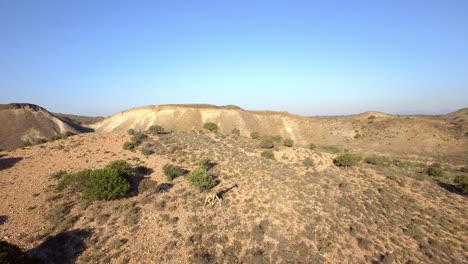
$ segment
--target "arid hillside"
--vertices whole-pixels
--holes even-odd
[[[136,108],[118,113],[91,126],[100,132],[119,131],[127,131],[128,129],[145,130],[152,125],[159,125],[173,131],[186,131],[202,129],[204,123],[211,122],[216,123],[223,134],[229,133],[235,128],[240,130],[241,135],[248,136],[253,132],[257,132],[261,135],[279,135],[284,139],[289,138],[294,140],[297,145],[306,146],[311,143],[324,146],[336,146],[361,152],[391,153],[404,156],[421,155],[461,164],[468,163],[468,109],[463,109],[452,114],[437,116],[408,116],[392,115],[375,112],[369,112],[358,115],[332,118],[310,118],[294,115],[284,112],[256,111],[246,111],[235,106],[220,107],[209,105],[163,105]]]
[[[36,105],[30,104],[21,104],[14,103],[10,104],[4,104],[0,105],[0,149],[9,150],[25,145],[38,143],[52,139],[52,137],[60,135],[64,133],[69,132],[76,134],[87,131],[92,131],[91,129],[82,127],[71,120],[63,119],[52,114],[45,109]]]
[[[319,148],[314,149],[276,144],[270,149],[261,148],[261,139],[201,131],[134,134],[123,132],[86,133],[42,144],[0,153],[0,233],[3,240],[21,247],[28,256],[44,263],[313,263],[467,263],[468,211],[466,196],[454,181],[454,177],[468,170],[446,163],[435,166],[441,174],[429,174],[430,165],[422,160],[405,161],[396,156],[368,157],[348,168],[335,166],[337,156]],[[88,169],[101,169],[114,160],[124,160],[130,163],[136,175],[131,177],[129,191],[121,198],[107,201],[86,198]],[[211,190],[199,191],[190,178],[203,167],[202,171],[217,183]],[[169,178],[163,169],[167,163],[181,167],[182,171]],[[223,201],[204,207],[204,201],[209,193],[216,193]]]

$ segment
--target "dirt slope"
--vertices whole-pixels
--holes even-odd
[[[18,104],[14,103],[0,105],[0,149],[9,150],[16,148],[27,142],[33,143],[39,139],[44,139],[49,140],[53,136],[69,131],[76,134],[87,130],[70,121],[64,120],[55,116],[43,108],[32,104]]]
[[[157,136],[149,135],[143,144],[156,153],[148,156],[122,149],[122,145],[132,137],[123,132],[89,133],[9,152],[0,152],[0,233],[3,239],[20,246],[31,256],[38,257],[46,263],[202,263],[464,263],[468,261],[466,253],[468,218],[467,197],[424,175],[419,167],[373,166],[364,164],[347,170],[333,166],[333,155],[302,148],[280,146],[274,149],[276,160],[263,159],[257,140],[234,136],[223,137],[215,134],[190,131]],[[128,160],[133,166],[144,165],[152,169],[149,175],[138,174],[133,180],[132,191],[126,198],[110,201],[85,201],[79,192],[54,190],[58,181],[50,178],[52,173],[62,170],[72,173],[86,169],[102,168],[110,162],[119,159]],[[221,182],[216,189],[223,198],[222,206],[203,208],[205,193],[197,191],[181,175],[169,183],[161,171],[165,163],[177,164],[188,170],[194,170],[196,161],[208,157],[217,165],[209,171]],[[138,191],[143,178],[157,181],[158,186],[146,191]],[[305,167],[302,162],[307,157],[312,158],[315,164],[313,168]]]
[[[443,160],[454,160],[460,163],[468,163],[468,118],[466,109],[452,114],[441,116],[402,116],[392,115],[375,112],[369,112],[353,116],[324,119],[303,117],[283,112],[257,111],[247,111],[234,106],[221,107],[209,105],[162,105],[136,108],[118,113],[93,125],[96,130],[101,132],[118,131],[125,131],[131,128],[139,130],[145,130],[152,125],[160,125],[169,130],[177,131],[200,130],[205,122],[213,122],[219,125],[221,133],[228,133],[234,128],[240,129],[242,135],[246,136],[255,131],[263,135],[279,135],[285,138],[291,138],[299,145],[305,146],[311,143],[319,145],[334,145],[362,152],[372,152],[391,153],[399,155],[420,155],[429,156]]]

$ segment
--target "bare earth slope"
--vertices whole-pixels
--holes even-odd
[[[28,255],[37,257],[47,263],[195,263],[467,263],[468,212],[467,197],[424,175],[419,167],[400,167],[393,165],[382,167],[363,164],[355,168],[343,169],[333,165],[333,155],[303,148],[278,146],[274,150],[276,161],[263,158],[257,140],[233,135],[223,136],[206,132],[190,131],[148,137],[142,145],[155,152],[148,156],[122,149],[123,143],[130,140],[130,136],[123,132],[89,133],[9,152],[0,152],[0,233],[2,238],[27,250]],[[133,166],[144,165],[152,169],[148,175],[137,174],[132,181],[132,192],[124,199],[109,201],[85,201],[78,190],[55,191],[57,180],[50,177],[52,173],[62,170],[71,173],[86,169],[102,168],[110,162],[118,159],[128,160]],[[215,164],[209,172],[221,182],[215,189],[223,199],[223,204],[203,209],[205,193],[195,190],[182,175],[170,183],[162,173],[162,166],[167,163],[179,165],[188,170],[194,170],[196,161],[209,157]],[[156,180],[158,185],[142,190],[142,179]],[[303,161],[307,156],[316,162],[313,168],[304,167]]]
[[[246,111],[234,106],[221,107],[209,105],[163,105],[142,107],[121,112],[93,125],[96,130],[101,132],[118,131],[125,131],[131,128],[144,131],[151,125],[160,125],[167,129],[175,131],[201,130],[204,123],[211,122],[218,124],[222,133],[229,133],[234,128],[240,129],[242,135],[247,136],[252,132],[258,132],[262,135],[279,135],[285,138],[290,138],[300,145],[305,146],[311,143],[319,145],[334,145],[362,152],[370,152],[391,153],[401,155],[421,155],[433,157],[442,160],[463,164],[468,162],[468,109],[463,109],[450,115],[436,116],[401,116],[372,112],[346,117],[322,119],[316,118],[308,118],[283,112],[257,111]]]
[[[28,142],[32,143],[39,139],[44,139],[48,140],[53,136],[69,131],[76,134],[87,130],[70,121],[64,120],[55,116],[43,108],[32,104],[19,104],[13,103],[0,105],[0,149],[10,150],[21,146],[23,143]]]

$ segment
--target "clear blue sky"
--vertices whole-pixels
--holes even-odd
[[[51,111],[89,115],[109,115],[129,108],[153,104],[188,103],[232,104],[251,110],[279,110],[304,115],[324,115],[347,114],[373,110],[395,113],[442,113],[468,106],[468,0],[443,0],[335,1],[216,0],[178,1],[114,1],[88,0],[70,1],[0,0],[0,103],[25,102],[38,104]]]

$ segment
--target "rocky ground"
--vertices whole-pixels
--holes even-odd
[[[121,147],[131,136],[122,132],[82,134],[40,145],[0,153],[0,238],[20,246],[30,255],[51,263],[320,263],[467,263],[468,225],[467,196],[455,187],[450,177],[454,171],[450,168],[444,179],[426,176],[424,165],[415,162],[382,166],[362,163],[358,166],[347,169],[337,167],[332,163],[335,155],[326,151],[284,146],[274,147],[275,160],[263,158],[257,140],[243,137],[195,131],[150,136],[141,145],[155,153],[143,155],[138,148],[134,153]],[[57,181],[50,176],[61,170],[72,173],[85,169],[103,168],[107,163],[120,159],[127,160],[135,167],[143,165],[151,169],[148,175],[138,174],[132,179],[132,191],[126,198],[110,201],[89,201],[81,199],[80,193],[55,191]],[[222,204],[203,208],[206,192],[197,191],[181,176],[169,182],[163,174],[162,166],[168,163],[181,166],[189,171],[196,167],[196,161],[208,157],[215,163],[209,172],[220,182],[214,189],[222,199]],[[145,179],[156,181],[157,185],[144,190],[138,186]],[[316,164],[310,168],[302,163],[309,156]]]

